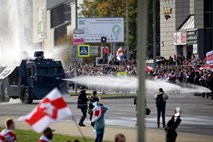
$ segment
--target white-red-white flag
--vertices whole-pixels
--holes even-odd
[[[68,106],[67,105],[58,89],[54,88],[45,98],[43,98],[33,111],[29,114],[25,116],[20,117],[19,120],[20,121],[24,121],[30,125],[35,131],[40,133],[41,132],[44,130],[50,125],[56,122],[66,118],[72,115],[72,113]]]
[[[146,64],[145,70],[148,72],[151,72],[152,70],[153,69]]]
[[[213,65],[213,50],[211,51],[206,53],[206,64]]]

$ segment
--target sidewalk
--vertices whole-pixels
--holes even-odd
[[[107,125],[104,137],[105,140],[109,140],[112,141],[114,140],[114,136],[119,133],[123,133],[126,137],[127,138],[127,142],[137,142],[136,135],[137,137],[137,132],[136,128],[116,127],[110,126],[109,128]],[[53,125],[50,127],[56,130],[55,133],[66,135],[79,136],[80,136],[80,134],[74,122],[69,120],[64,120]],[[213,136],[198,135],[192,134],[182,133],[178,132],[178,135],[177,142],[212,142]],[[146,141],[149,142],[165,142],[165,133],[163,129],[164,128],[156,129],[148,129],[150,128],[146,129]],[[80,128],[86,137],[95,137],[95,135],[93,131],[93,128],[88,125],[88,127]],[[23,122],[16,122],[16,128],[19,129],[27,130],[31,129],[28,124],[27,124]],[[1,115],[0,120],[0,125],[1,127],[4,125],[4,121],[9,117],[2,117]],[[19,117],[14,117],[12,118],[16,121],[18,118]]]

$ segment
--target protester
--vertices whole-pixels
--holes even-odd
[[[93,94],[90,99],[89,108],[88,112],[90,116],[90,122],[92,120],[93,112],[94,105],[92,104],[95,102],[99,102],[99,98],[97,96],[97,91],[93,91],[93,93],[91,94]],[[91,122],[91,126],[95,127],[94,126],[94,122]]]
[[[135,96],[134,99],[135,110],[136,114],[136,119],[138,116],[138,109],[137,100],[137,96]],[[138,125],[137,121],[135,125],[137,126]],[[138,91],[137,92],[138,94]]]
[[[40,138],[38,142],[51,142],[51,141],[53,138],[53,133],[54,129],[53,131],[52,129],[48,127],[49,128],[46,128],[43,132],[43,134]]]
[[[124,135],[122,134],[117,134],[115,137],[115,138],[114,142],[126,142],[126,139]]]
[[[154,99],[156,100],[157,114],[157,126],[159,129],[160,125],[160,117],[162,113],[163,128],[164,126],[165,128],[165,117],[166,105],[166,101],[168,98],[168,97],[164,92],[162,88],[159,88],[159,92],[155,94]]]
[[[13,131],[15,128],[15,121],[14,123],[13,119],[7,119],[5,123],[5,127],[7,127],[3,130],[2,130],[1,134],[1,138],[0,141],[2,139],[3,140],[7,140],[2,142],[16,142],[17,141],[16,136],[16,135]]]
[[[87,126],[84,124],[84,121],[87,115],[88,104],[87,103],[89,99],[87,98],[86,89],[83,85],[81,88],[81,89],[78,99],[78,109],[80,109],[82,113],[82,115],[79,122],[79,126],[83,127]]]
[[[94,122],[94,130],[96,134],[96,138],[94,142],[102,142],[103,140],[104,133],[105,129],[105,116],[104,116],[108,109],[109,108],[100,103],[96,102],[94,103],[93,103],[95,107],[94,106],[93,113],[92,122]]]
[[[178,106],[175,111],[175,113],[169,121],[168,121],[166,129],[165,127],[166,137],[166,142],[176,142],[177,134],[176,130],[180,123],[181,123],[180,115],[181,113],[180,114],[180,109]]]
[[[6,138],[0,133],[0,142],[6,142]]]

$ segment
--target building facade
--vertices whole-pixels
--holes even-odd
[[[33,0],[33,19],[32,17],[33,23],[33,41],[34,45],[43,50],[46,50],[51,49],[58,46],[57,41],[64,36],[72,32],[75,27],[75,3],[70,1],[71,0]]]
[[[212,21],[212,9],[213,5],[211,0],[160,0],[160,29],[161,51],[161,56],[168,58],[175,55],[182,55],[188,58],[191,58],[193,54],[198,56],[201,58],[205,58],[205,53],[213,49],[212,42],[213,41],[212,36],[212,26],[213,28]]]

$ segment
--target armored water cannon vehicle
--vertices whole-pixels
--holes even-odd
[[[56,87],[63,93],[61,94],[68,93],[68,91],[66,81],[62,80],[65,79],[65,74],[61,61],[55,61],[52,59],[46,59],[45,60],[43,51],[37,51],[34,55],[35,59],[30,59],[22,60],[20,66],[14,66],[0,67],[0,102],[9,102],[10,98],[16,99],[19,98],[23,103],[27,103],[29,104],[33,102],[33,100],[39,100],[45,97],[50,91]]]

